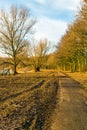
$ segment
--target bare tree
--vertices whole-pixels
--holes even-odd
[[[32,17],[31,19],[30,13],[31,12],[27,9],[23,7],[18,8],[13,6],[12,6],[9,11],[10,12],[7,12],[3,10],[0,11],[0,46],[2,50],[10,59],[11,60],[6,62],[14,67],[13,68],[14,76],[17,72],[17,67],[21,60],[20,61],[21,54],[22,56],[25,52],[26,43],[25,40],[27,36],[31,31],[32,28],[36,21]]]
[[[31,60],[31,64],[33,65],[34,69],[37,73],[38,70],[39,72],[42,66],[43,66],[47,59],[47,55],[49,51],[50,48],[48,44],[47,40],[41,40],[37,43],[39,44],[31,44],[29,45],[28,54]]]

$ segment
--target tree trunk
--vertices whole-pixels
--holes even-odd
[[[35,70],[35,72],[39,72],[40,71],[40,67],[36,67]]]
[[[17,73],[17,66],[18,65],[14,64],[13,73],[15,76]]]

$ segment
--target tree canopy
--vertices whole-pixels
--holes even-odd
[[[30,12],[27,8],[22,7],[18,8],[13,6],[11,6],[9,10],[9,12],[5,11],[6,10],[1,10],[0,13],[0,46],[2,51],[8,56],[10,60],[5,62],[6,63],[12,65],[13,71],[15,75],[17,72],[17,70],[16,69],[21,60],[21,58],[20,58],[26,51],[25,52],[26,44],[26,35],[29,39],[29,34],[32,28],[36,21],[32,18],[31,19]]]
[[[58,58],[58,63],[61,69],[65,70],[70,69],[72,72],[77,71],[86,71],[87,69],[87,1],[85,0],[84,0],[82,5],[81,9],[80,9],[75,21],[74,20],[73,24],[69,25],[68,29],[65,34],[61,39],[60,43],[58,43],[56,54],[57,60]]]

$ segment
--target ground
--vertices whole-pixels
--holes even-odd
[[[58,93],[58,100],[55,111],[52,117],[52,121],[51,130],[87,130],[87,92],[82,89],[79,83],[67,76],[60,73],[61,77],[60,75],[59,80],[60,91]]]
[[[72,78],[79,82],[81,84],[81,88],[82,87],[85,89],[87,89],[87,72],[78,72],[70,73],[72,72],[67,72],[68,75]]]
[[[32,72],[30,72],[26,74],[19,74],[15,76],[0,76],[0,126],[0,130],[87,130],[87,93],[86,89],[83,89],[84,83],[86,84],[87,79],[85,75],[81,77],[80,74],[79,74],[80,80],[77,79],[79,79],[76,75],[69,73],[61,73],[57,71],[51,70],[53,71],[45,71],[36,73]],[[81,83],[77,82],[78,81],[81,81],[79,82]]]
[[[57,72],[49,71],[45,72],[40,72],[36,73],[32,72],[28,74],[21,74],[14,76],[0,76],[0,123],[0,130],[42,130],[46,129],[50,127],[50,116],[53,111],[55,107],[56,101],[56,96],[58,88],[58,85]]]

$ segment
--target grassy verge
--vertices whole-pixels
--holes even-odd
[[[81,83],[79,84],[81,84],[83,88],[87,90],[87,72],[85,73],[81,72],[69,73],[70,72],[66,73],[75,80],[79,82]]]

